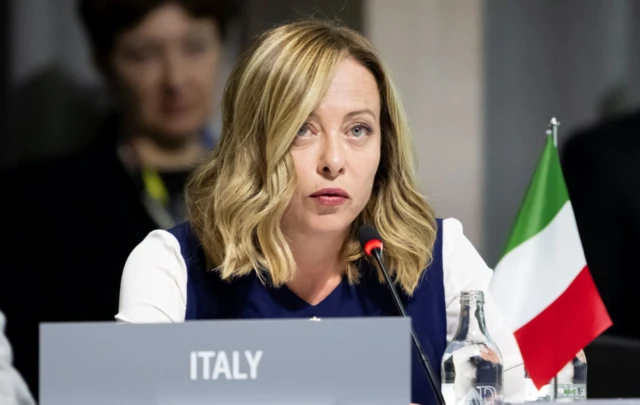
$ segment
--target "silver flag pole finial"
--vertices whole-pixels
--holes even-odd
[[[552,135],[553,137],[554,146],[557,148],[557,137],[558,127],[560,123],[554,116],[550,121],[548,130],[546,131],[547,135]]]

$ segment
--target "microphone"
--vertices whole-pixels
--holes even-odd
[[[382,256],[383,243],[380,235],[375,228],[368,225],[362,225],[358,230],[359,240],[366,254],[375,258],[383,274],[387,284],[392,294],[394,301],[399,313],[404,317],[408,317],[402,302],[386,268],[383,263]],[[410,332],[413,343],[419,355],[420,360],[435,397],[439,405],[445,405],[445,401],[440,389],[437,385],[435,376],[430,363],[424,352],[411,324],[410,325]]]

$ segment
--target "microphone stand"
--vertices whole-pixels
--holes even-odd
[[[410,332],[413,343],[416,348],[419,355],[421,365],[422,365],[434,394],[439,405],[446,405],[444,398],[440,389],[437,385],[435,377],[429,361],[424,352],[416,336],[412,325],[410,325]],[[382,254],[381,249],[376,248],[372,250],[373,255],[376,259],[390,289],[395,303],[398,310],[403,317],[408,317],[401,300],[389,275],[382,261]]]

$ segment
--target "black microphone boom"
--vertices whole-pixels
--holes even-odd
[[[359,229],[359,239],[362,246],[366,253],[375,258],[383,274],[387,284],[392,294],[394,301],[399,313],[404,317],[408,317],[403,304],[386,268],[383,263],[382,256],[382,239],[376,229],[368,225],[362,225]],[[437,385],[435,376],[429,361],[425,354],[412,326],[410,324],[410,332],[413,343],[419,355],[420,360],[435,397],[439,405],[446,405],[446,404],[440,389]]]

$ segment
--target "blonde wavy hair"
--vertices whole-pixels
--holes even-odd
[[[421,275],[432,259],[432,251],[436,235],[436,223],[432,209],[416,188],[411,135],[397,93],[380,58],[362,35],[337,23],[309,20],[282,25],[266,32],[244,53],[227,82],[222,105],[223,120],[221,137],[214,151],[189,179],[186,190],[191,224],[204,250],[209,263],[224,280],[257,272],[260,279],[278,287],[292,280],[296,271],[294,256],[279,225],[296,187],[296,174],[289,150],[297,132],[324,97],[339,62],[348,57],[355,59],[370,71],[378,83],[381,100],[381,159],[369,202],[351,226],[350,236],[343,245],[342,253],[347,265],[347,275],[350,282],[357,282],[359,278],[357,262],[363,255],[356,233],[362,223],[374,225],[384,239],[386,262],[396,282],[410,296],[419,283]]]

